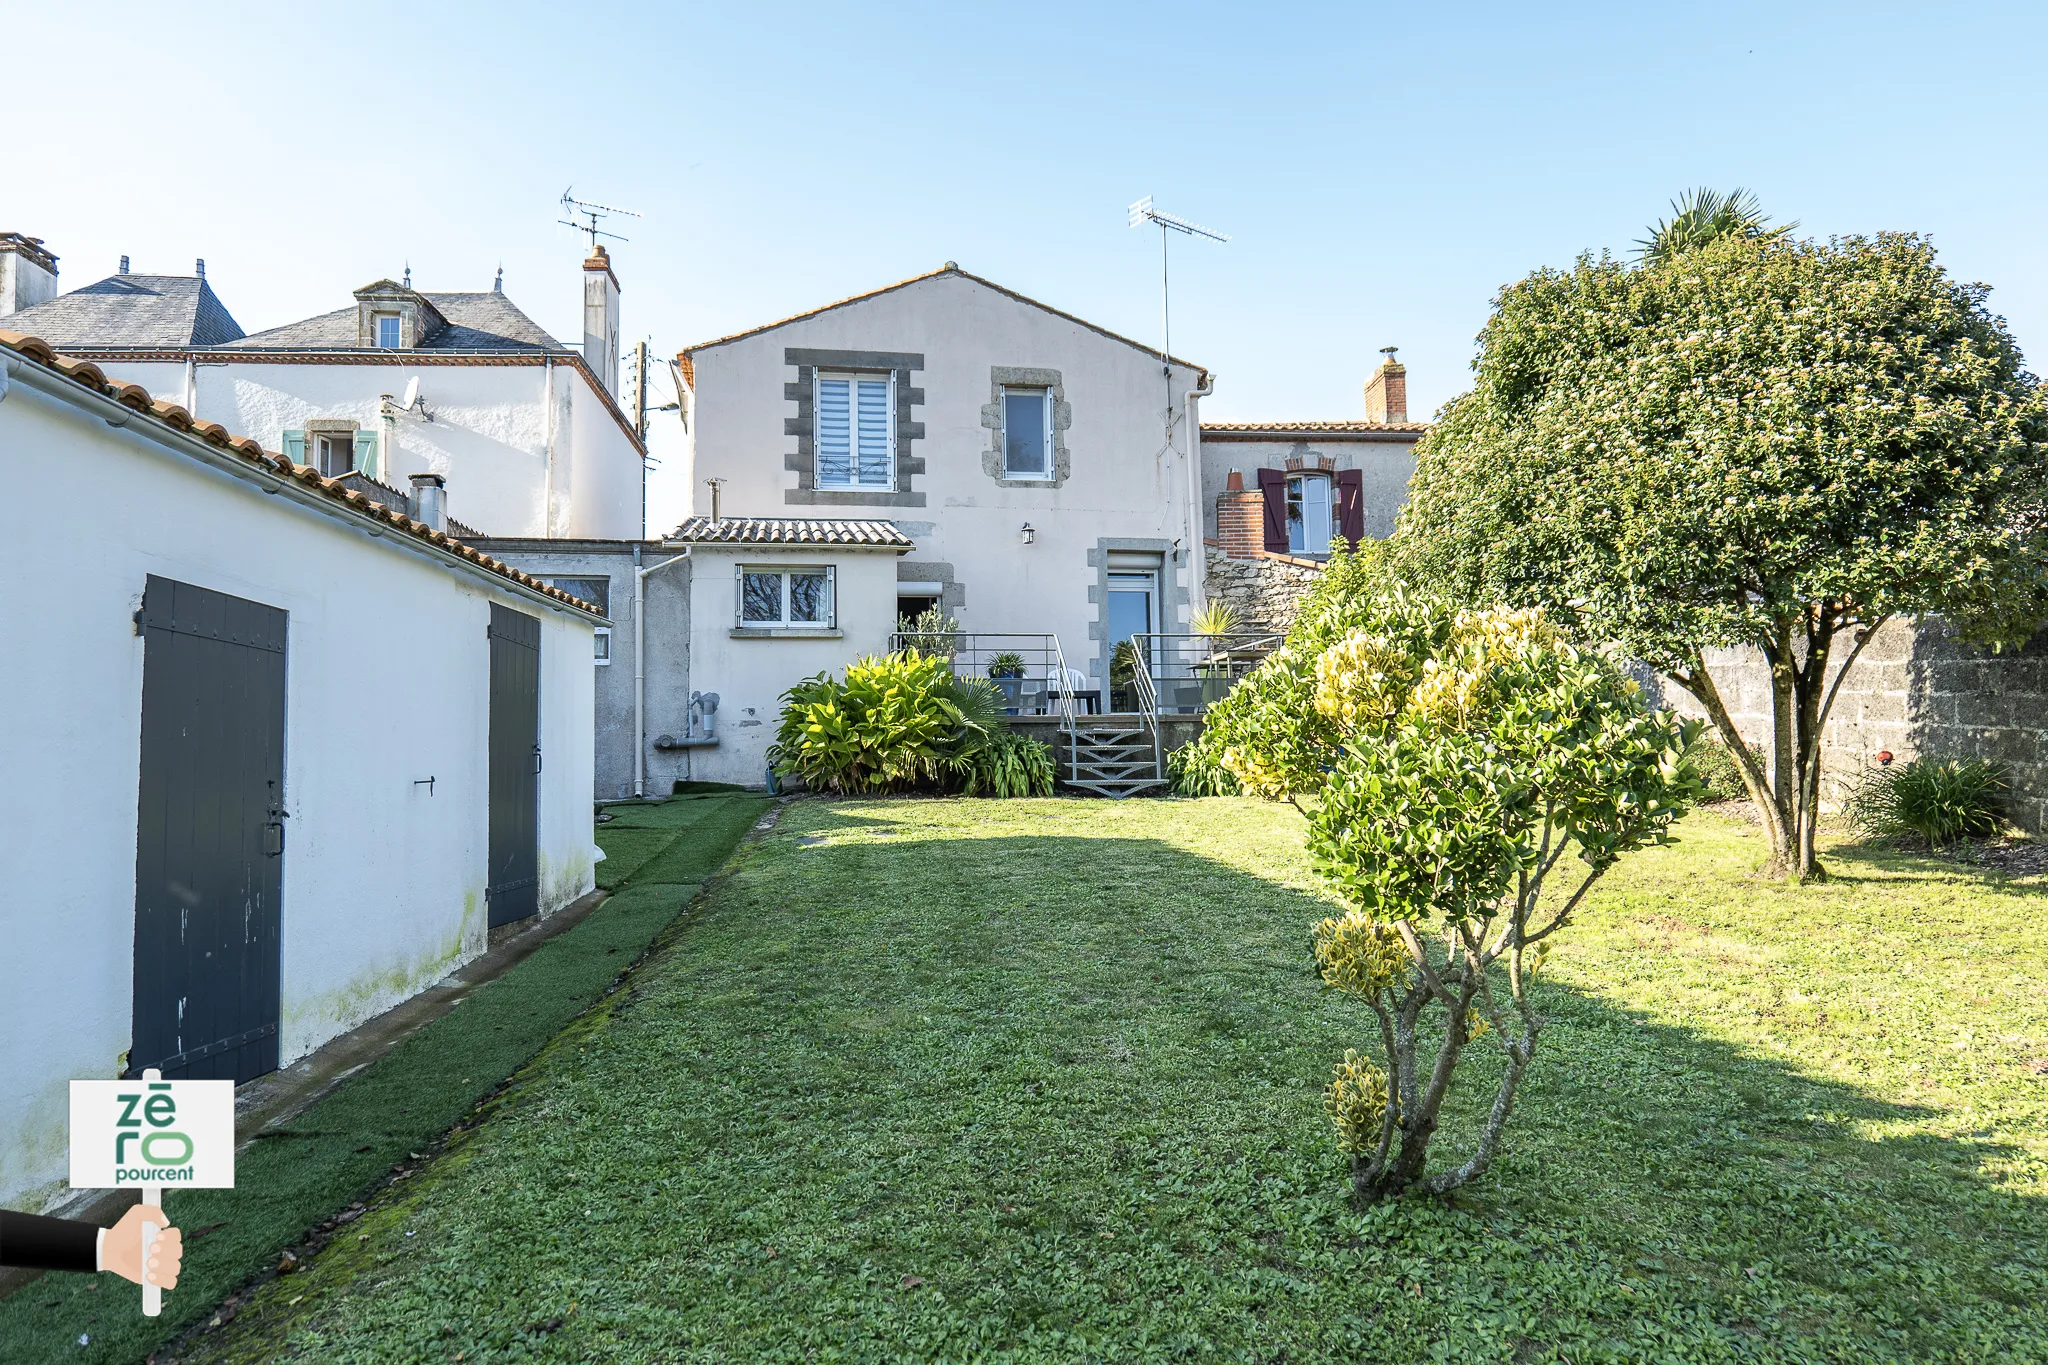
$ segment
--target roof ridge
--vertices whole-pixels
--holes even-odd
[[[948,275],[957,275],[1016,300],[1089,329],[1103,336],[1155,356],[1160,354],[1159,348],[1148,346],[1102,326],[949,263],[943,267],[773,321],[683,348],[676,357],[688,367],[688,358],[700,351],[755,335],[928,280]],[[1168,354],[1165,358],[1168,363],[1195,370],[1204,375],[1210,373],[1205,366]]]
[[[218,423],[197,421],[183,406],[151,396],[140,384],[110,381],[94,363],[63,356],[37,337],[0,328],[0,345],[92,392],[110,398],[177,433],[233,453],[251,465],[290,478],[359,513],[393,525],[402,532],[540,594],[602,619],[604,611],[420,522],[396,512],[359,491],[343,488],[340,479],[321,475],[313,465],[299,465],[280,453],[267,451],[252,437],[231,435]]]

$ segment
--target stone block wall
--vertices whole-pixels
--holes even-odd
[[[1241,630],[1251,632],[1284,632],[1294,619],[1300,597],[1322,572],[1322,565],[1316,561],[1264,552],[1248,557],[1235,557],[1214,546],[1207,551],[1206,592],[1211,599],[1220,599],[1237,613]]]
[[[1876,753],[1889,750],[1899,762],[1920,756],[1993,759],[2007,766],[2010,781],[2009,806],[2017,824],[2037,834],[2048,833],[2048,631],[2019,651],[1996,656],[1957,640],[1938,619],[1922,623],[1895,620],[1884,626],[1863,650],[1837,698],[1822,740],[1822,796],[1824,808],[1837,810],[1876,762]],[[1708,663],[1739,730],[1752,742],[1765,743],[1769,734],[1769,679],[1762,657],[1750,649],[1710,652]],[[1682,688],[1664,679],[1660,684],[1664,702],[1686,714],[1704,715],[1702,707]]]

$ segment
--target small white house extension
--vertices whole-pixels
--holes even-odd
[[[202,261],[188,277],[120,273],[68,293],[55,294],[55,258],[30,239],[0,237],[0,264],[21,278],[14,306],[0,293],[0,326],[40,337],[62,354],[93,361],[110,377],[170,397],[194,416],[246,434],[405,512],[417,477],[439,476],[449,516],[463,527],[498,536],[626,539],[644,534],[644,448],[618,401],[619,287],[602,246],[583,263],[585,336],[580,352],[543,331],[502,293],[502,276],[488,292],[423,292],[386,278],[357,289],[347,307],[248,336],[207,284]]]
[[[492,924],[557,910],[591,891],[592,650],[602,616],[571,597],[226,430],[12,331],[0,332],[0,573],[7,582],[0,687],[21,713],[0,735],[0,861],[11,878],[0,922],[0,1202],[37,1208],[58,1192],[66,1164],[66,1082],[160,1066],[167,1076],[249,1078],[289,1062],[417,991],[483,950]]]

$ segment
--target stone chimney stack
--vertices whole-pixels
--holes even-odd
[[[617,396],[620,364],[619,284],[611,268],[605,246],[598,244],[584,264],[583,355],[586,363],[612,395]]]
[[[1264,549],[1265,500],[1259,489],[1246,490],[1241,470],[1231,469],[1228,474],[1225,490],[1219,494],[1216,509],[1218,547],[1227,558],[1256,558]]]
[[[1386,360],[1366,383],[1364,391],[1367,422],[1400,424],[1408,421],[1404,367],[1395,358],[1398,347],[1381,348]]]
[[[50,300],[57,295],[57,257],[44,248],[42,240],[12,232],[0,232],[0,317]]]

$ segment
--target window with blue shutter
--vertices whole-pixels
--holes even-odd
[[[888,376],[820,375],[817,381],[815,438],[817,488],[893,490],[895,480],[894,453],[895,446],[893,382]]]
[[[304,430],[287,430],[282,433],[282,453],[295,463],[302,464],[306,462],[306,438]]]
[[[379,477],[379,434],[374,431],[357,431],[354,437],[354,467],[373,478]]]

